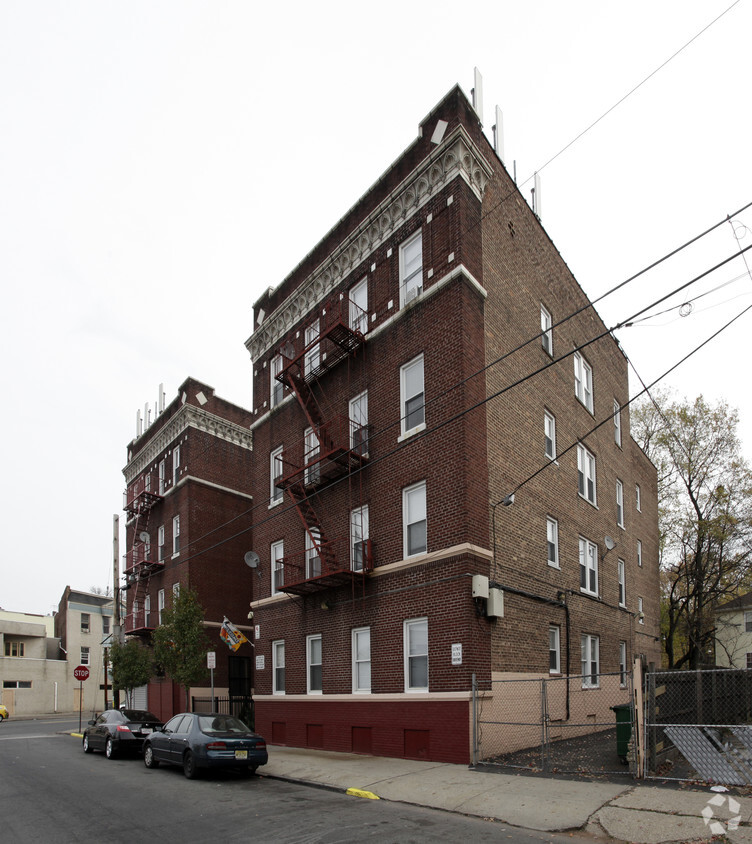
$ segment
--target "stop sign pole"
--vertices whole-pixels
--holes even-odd
[[[81,732],[82,724],[82,708],[83,696],[82,691],[83,681],[89,678],[89,668],[83,665],[79,665],[74,669],[73,674],[75,679],[79,680],[80,685],[79,702],[79,733]]]

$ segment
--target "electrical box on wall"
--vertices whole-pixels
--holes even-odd
[[[489,581],[488,577],[481,575],[473,575],[472,580],[472,598],[488,598],[489,590]]]
[[[502,590],[497,588],[490,588],[487,601],[487,616],[491,617],[504,618],[504,595]]]

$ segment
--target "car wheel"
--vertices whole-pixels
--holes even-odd
[[[89,743],[89,739],[88,735],[83,735],[83,751],[86,753],[92,753],[93,749]]]
[[[184,756],[183,761],[183,771],[186,778],[191,779],[195,779],[198,775],[198,770],[196,765],[194,756],[191,751],[187,751]]]
[[[113,741],[111,737],[108,737],[106,741],[105,750],[105,754],[108,759],[113,759],[116,754]]]
[[[147,744],[144,748],[143,755],[144,763],[147,768],[155,768],[159,766],[159,761],[154,758],[152,746]]]
[[[1,712],[0,715],[0,723],[4,720],[4,716]]]

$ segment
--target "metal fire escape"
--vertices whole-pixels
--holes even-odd
[[[281,348],[282,368],[275,378],[293,392],[308,422],[309,430],[307,438],[282,452],[282,474],[274,484],[289,494],[306,532],[308,549],[302,557],[287,556],[283,559],[284,583],[277,586],[280,591],[303,595],[348,583],[372,568],[371,546],[368,540],[360,544],[356,559],[351,559],[350,540],[330,540],[311,499],[312,494],[325,484],[350,473],[367,462],[367,426],[356,427],[347,415],[325,416],[312,386],[349,356],[355,356],[365,342],[367,315],[343,294],[323,306],[318,322],[318,332],[299,350],[289,340]]]

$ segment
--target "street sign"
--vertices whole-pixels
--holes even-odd
[[[75,679],[81,681],[88,679],[90,673],[88,667],[83,665],[79,665],[74,669],[73,674]]]
[[[207,652],[207,667],[211,669],[216,668],[216,652]]]

